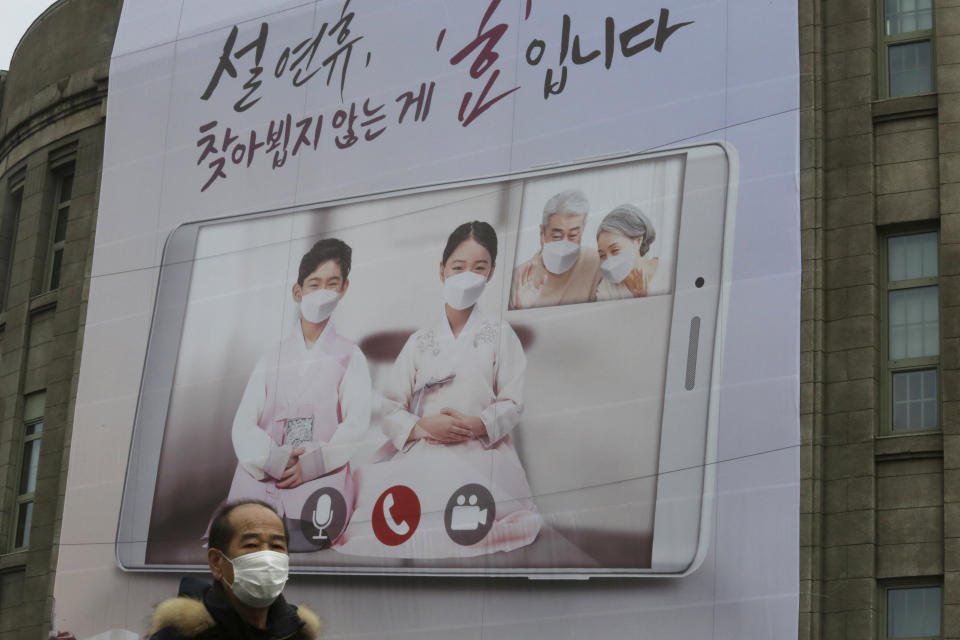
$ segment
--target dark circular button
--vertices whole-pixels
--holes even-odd
[[[347,523],[347,504],[341,493],[335,489],[326,486],[312,493],[304,503],[300,516],[300,529],[305,541],[317,549],[325,549],[330,547],[343,531]]]
[[[496,508],[495,501],[490,491],[482,485],[472,483],[460,487],[449,499],[444,512],[444,523],[447,534],[455,543],[465,546],[470,546],[483,540],[492,528],[496,514]]]

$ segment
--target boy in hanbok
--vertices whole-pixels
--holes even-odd
[[[439,267],[446,305],[434,322],[409,337],[393,367],[383,393],[384,414],[383,429],[393,449],[389,460],[361,467],[357,472],[358,499],[355,515],[337,550],[348,554],[411,558],[465,557],[516,549],[534,542],[543,522],[532,500],[530,486],[509,434],[519,424],[526,362],[521,343],[509,324],[483,313],[476,304],[495,267],[498,239],[490,224],[475,221],[461,225],[450,235]],[[404,496],[416,495],[417,513],[403,513],[414,500],[393,504]]]
[[[344,241],[332,238],[318,241],[301,260],[297,280],[292,289],[292,297],[299,307],[295,324],[281,342],[267,350],[252,372],[236,412],[232,428],[232,438],[238,464],[227,500],[254,498],[263,500],[274,506],[281,517],[300,518],[300,513],[284,513],[304,500],[290,500],[292,491],[345,465],[354,450],[352,444],[362,439],[369,425],[371,409],[371,381],[367,361],[357,345],[337,332],[330,317],[337,304],[348,291],[352,250]],[[350,505],[353,495],[344,496]]]

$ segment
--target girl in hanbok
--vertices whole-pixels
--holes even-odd
[[[529,484],[509,434],[520,422],[525,361],[521,343],[509,324],[483,313],[476,303],[495,269],[498,238],[488,223],[475,221],[461,225],[450,235],[440,263],[440,276],[446,302],[437,320],[409,337],[393,367],[384,391],[384,432],[391,444],[388,460],[360,468],[356,475],[358,494],[355,516],[339,545],[339,550],[349,554],[412,558],[466,557],[516,549],[535,541],[542,521],[532,500]],[[399,484],[413,492],[396,490]]]

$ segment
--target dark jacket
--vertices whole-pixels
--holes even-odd
[[[245,622],[236,612],[223,588],[219,582],[209,583],[192,578],[185,578],[181,581],[178,597],[169,599],[158,606],[154,613],[150,640],[217,640],[221,639],[240,640],[317,640],[322,625],[318,617],[304,606],[295,607],[287,603],[282,595],[272,604],[268,612],[267,629],[258,629]]]

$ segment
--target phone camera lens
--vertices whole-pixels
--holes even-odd
[[[695,282],[695,286],[698,288],[702,288],[705,282],[703,277],[698,277]]]

